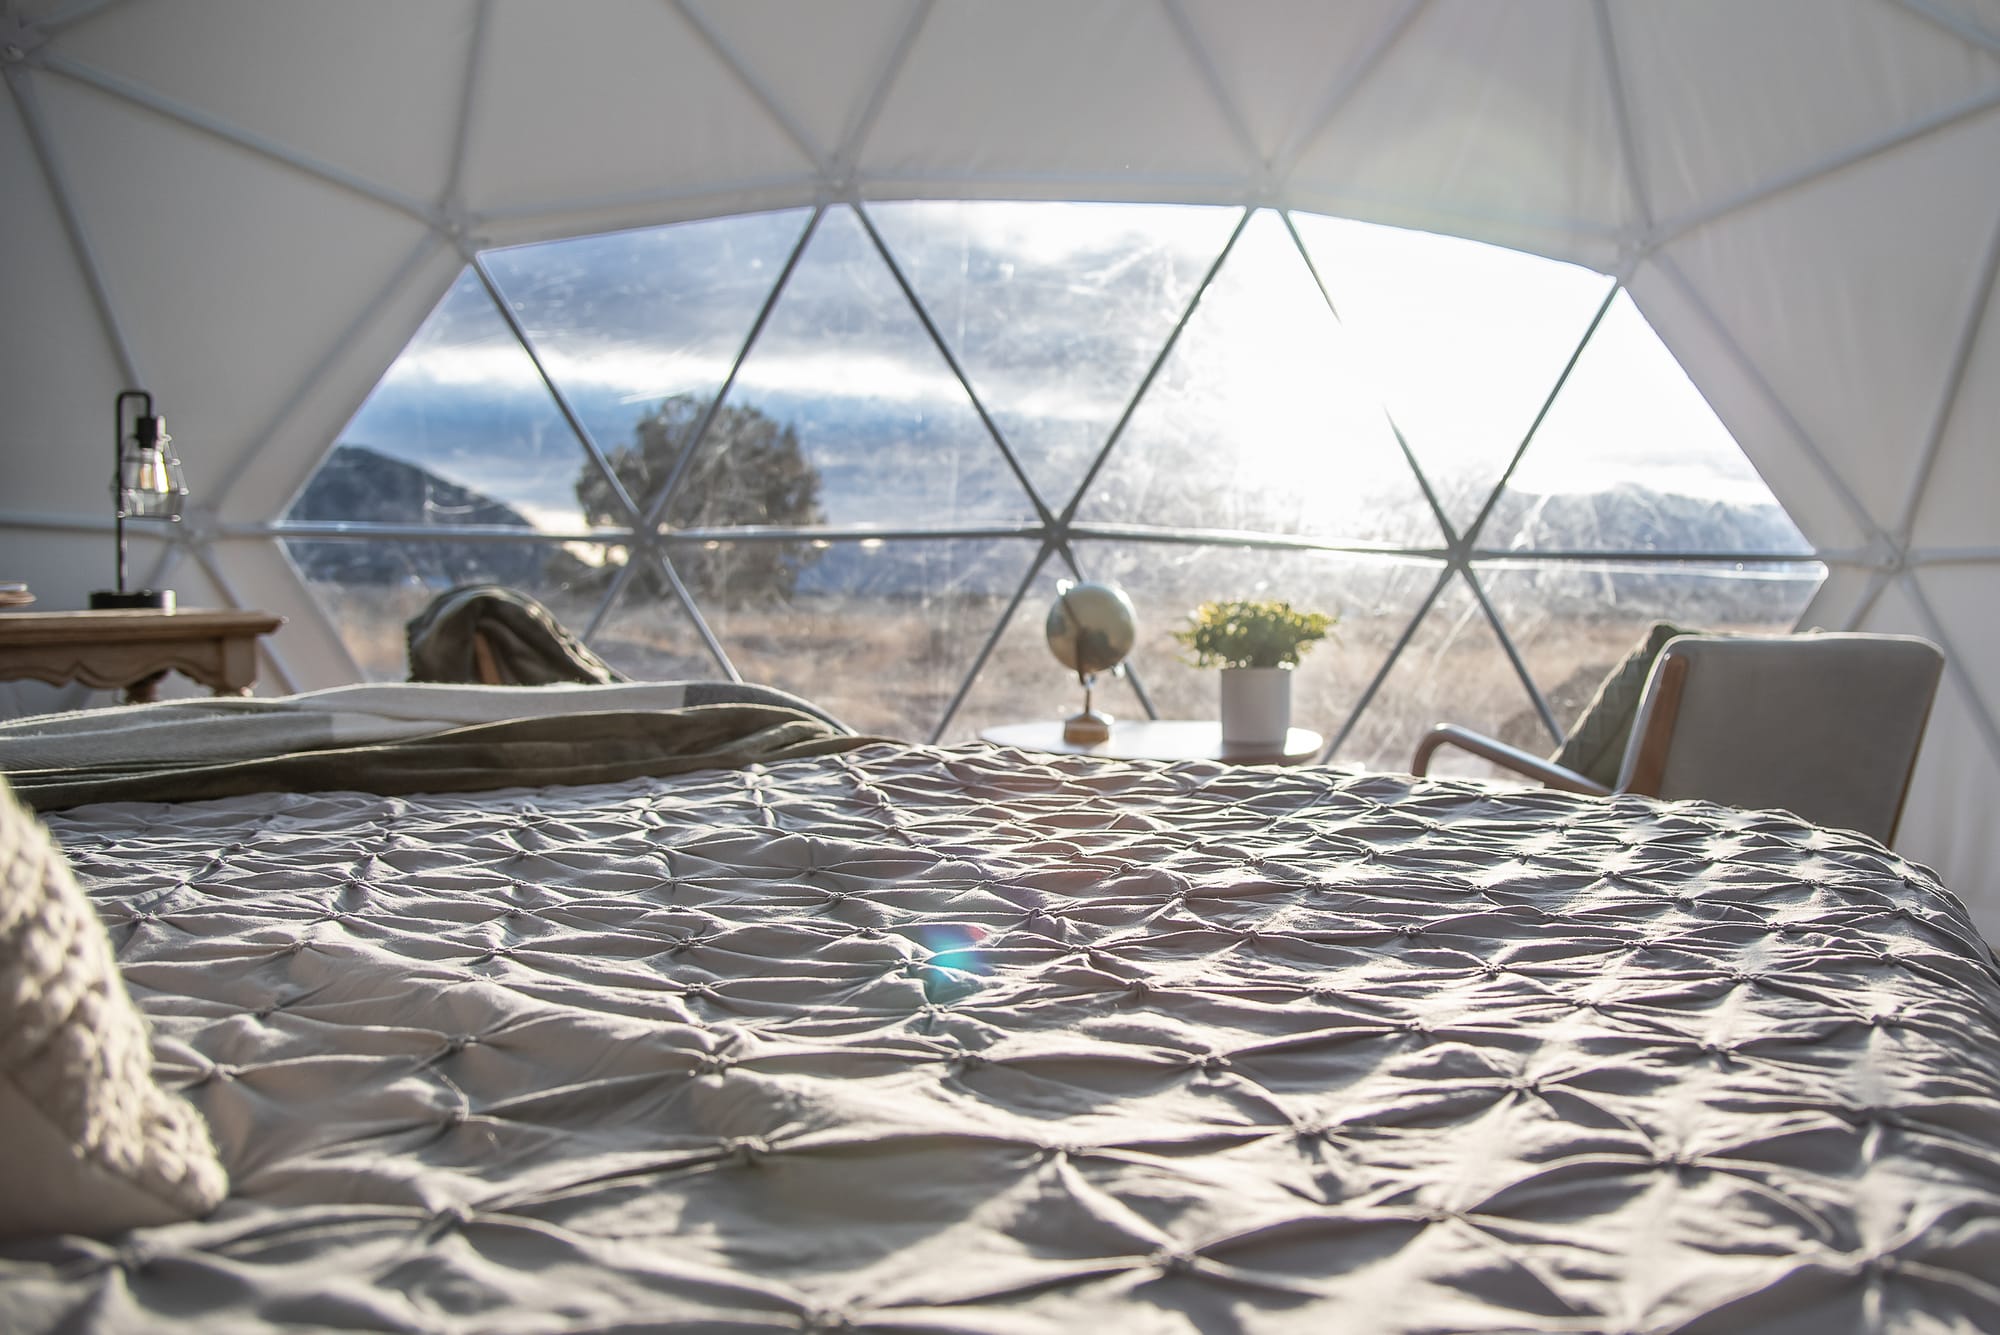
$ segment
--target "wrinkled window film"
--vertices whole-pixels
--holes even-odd
[[[331,453],[293,502],[286,521],[339,521],[429,527],[492,525],[568,532],[583,525],[574,485],[588,458],[522,345],[516,340],[476,274],[468,268],[442,300],[339,436]]]
[[[684,397],[704,403],[717,394],[811,214],[797,211],[715,220],[498,250],[483,259],[554,380],[600,449],[608,454],[632,444],[637,423],[664,401]]]
[[[1367,365],[1369,380],[1418,461],[1452,524],[1461,532],[1474,520],[1534,422],[1612,287],[1611,278],[1571,265],[1467,240],[1299,213],[1294,220],[1341,323]]]
[[[1809,545],[1717,417],[1626,294],[1619,294],[1556,396],[1479,538],[1488,549],[1537,551],[1740,552],[1804,555]]]
[[[403,622],[446,586],[488,580],[530,591],[617,668],[642,680],[740,675],[798,691],[870,732],[968,741],[988,726],[1074,713],[1081,691],[1047,652],[1041,627],[1058,579],[1074,574],[1124,585],[1142,622],[1128,675],[1099,684],[1098,702],[1120,716],[1215,717],[1215,674],[1187,666],[1170,633],[1199,601],[1270,596],[1341,615],[1336,639],[1309,654],[1295,681],[1297,722],[1338,740],[1337,762],[1401,769],[1424,728],[1450,719],[1547,753],[1601,676],[1654,619],[1729,630],[1793,625],[1825,571],[1639,311],[1607,276],[1453,238],[1270,210],[1064,203],[908,202],[746,215],[492,251],[480,259],[522,331],[520,342],[474,270],[464,273],[340,436],[286,518],[290,554],[371,677],[400,676]],[[1471,547],[1452,549],[1431,502],[1457,532],[1486,516]]]
[[[1168,527],[1295,534],[1342,540],[1437,544],[1443,538],[1395,441],[1376,386],[1329,308],[1278,214],[1263,210],[1251,218],[1105,465],[1089,486],[1078,519]]]
[[[786,445],[817,477],[817,514],[830,524],[945,525],[973,521],[1034,518],[1034,509],[971,403],[851,208],[828,209],[770,317],[770,322],[746,357],[727,407],[774,424]],[[677,528],[700,524],[717,487],[730,489],[733,508],[755,484],[754,472],[727,466],[734,439],[718,435],[697,445],[697,459],[721,463],[697,485],[678,492],[667,512]]]
[[[1037,547],[1030,541],[887,541],[864,539],[829,542],[816,561],[784,594],[703,600],[704,612],[730,658],[746,679],[771,684],[812,699],[859,731],[913,741],[925,740],[971,669],[974,658],[1026,574]]]
[[[1068,505],[1083,475],[1131,400],[1241,216],[1240,209],[1118,204],[917,202],[869,205],[869,212],[940,332],[1048,507],[1058,511]]]

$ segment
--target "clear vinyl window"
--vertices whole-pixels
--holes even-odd
[[[532,592],[619,669],[645,679],[744,676],[807,694],[866,732],[955,742],[991,724],[1068,713],[1076,690],[1041,642],[1041,619],[1058,578],[1110,579],[1129,591],[1142,619],[1128,678],[1102,692],[1114,713],[1212,717],[1213,677],[1183,664],[1169,633],[1204,599],[1271,595],[1341,614],[1336,639],[1307,657],[1295,689],[1295,717],[1338,741],[1334,760],[1399,768],[1421,730],[1444,716],[1547,751],[1600,677],[1655,619],[1730,629],[1790,628],[1824,575],[1809,546],[1627,294],[1605,275],[1480,243],[1300,213],[1189,206],[913,201],[746,215],[487,252],[461,276],[330,449],[284,520],[288,551],[368,676],[402,677],[402,623],[445,587],[488,579]]]

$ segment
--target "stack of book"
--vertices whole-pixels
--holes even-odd
[[[0,609],[22,606],[35,602],[34,596],[25,583],[0,581]]]

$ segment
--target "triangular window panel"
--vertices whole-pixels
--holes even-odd
[[[704,404],[718,392],[809,219],[809,210],[739,216],[489,251],[485,263],[549,372],[599,448],[610,457],[634,445],[639,421],[668,400],[681,398]]]
[[[641,558],[617,603],[587,641],[590,647],[615,669],[638,681],[716,680],[726,675],[665,577],[650,558]],[[629,558],[624,549],[616,549],[612,555],[619,564]],[[571,628],[582,634],[584,623]]]
[[[1422,735],[1437,722],[1454,722],[1491,735],[1533,703],[1463,576],[1452,575],[1434,601],[1368,707],[1333,757],[1335,762],[1373,769],[1406,770]],[[1492,768],[1466,759],[1463,751],[1439,751],[1432,773],[1490,775]],[[1437,579],[1438,567],[1411,567],[1406,593],[1423,583],[1419,601]]]
[[[1436,545],[1441,533],[1393,434],[1377,388],[1355,357],[1278,213],[1266,210],[1254,214],[1089,490],[1078,512],[1079,521],[1309,535],[1328,539]]]
[[[1618,294],[1530,443],[1477,542],[1482,549],[1530,552],[1680,553],[1809,555],[1812,549],[1713,411],[1625,293]]]
[[[701,610],[744,679],[774,685],[812,700],[860,732],[920,742],[928,739],[1026,572],[1038,546],[1030,541],[922,541],[869,538],[813,544],[811,560],[788,591],[773,584],[759,597],[700,597]],[[675,557],[691,582],[703,579],[701,561],[757,560],[771,543],[721,541]],[[716,587],[729,582],[719,576],[706,582]]]
[[[711,496],[732,471],[747,485],[747,473],[725,457],[738,438],[714,432],[701,443],[688,482],[669,505],[669,519],[678,529],[730,523],[810,523],[946,526],[966,522],[1033,520],[1034,509],[978,415],[851,209],[841,205],[826,212],[730,392],[725,410],[755,415],[774,429],[773,446],[810,476],[812,500],[788,515],[762,513],[765,503],[748,495],[721,507]]]
[[[1299,213],[1292,216],[1354,347],[1367,364],[1391,414],[1453,525],[1463,532],[1496,487],[1612,287],[1612,279],[1592,271],[1504,248],[1417,231]]]
[[[869,206],[868,212],[1027,475],[1051,510],[1064,509],[1240,217],[1240,209],[1087,203],[919,202]]]
[[[561,415],[530,359],[496,310],[477,274],[468,268],[389,369],[290,508],[286,521],[332,521],[431,526],[493,525],[575,532],[584,525],[576,488],[590,467],[585,451]]]

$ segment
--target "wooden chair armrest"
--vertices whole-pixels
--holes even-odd
[[[1456,725],[1439,724],[1420,740],[1412,762],[1411,773],[1426,775],[1432,755],[1443,745],[1452,745],[1497,765],[1535,779],[1550,788],[1589,795],[1607,796],[1612,790],[1582,775],[1528,752]]]

